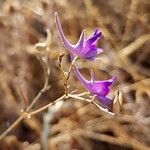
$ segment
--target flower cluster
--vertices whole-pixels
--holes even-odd
[[[97,40],[98,40],[101,38],[102,34],[97,28],[94,33],[89,38],[85,38],[85,30],[83,30],[78,41],[75,45],[72,44],[66,39],[61,26],[57,13],[55,13],[55,20],[57,28],[58,29],[61,40],[65,48],[69,50],[70,52],[71,57],[72,61],[74,57],[75,56],[89,60],[94,60],[99,53],[103,52],[104,51],[100,48],[97,48],[96,45]],[[102,107],[107,109],[110,110],[112,109],[113,100],[107,97],[108,94],[110,90],[109,87],[114,83],[115,79],[115,77],[112,78],[107,80],[99,81],[95,80],[94,74],[92,72],[91,76],[91,80],[89,81],[84,78],[81,74],[75,64],[73,68],[75,74],[78,79],[88,91],[98,99]]]

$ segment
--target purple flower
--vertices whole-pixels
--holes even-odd
[[[84,78],[80,73],[76,66],[74,66],[74,71],[76,75],[76,76],[78,79],[91,94],[96,96],[96,97],[99,101],[101,105],[104,108],[108,108],[106,109],[111,110],[112,108],[113,100],[109,99],[111,98],[106,97],[110,90],[109,88],[114,82],[116,78],[114,77],[110,79],[101,81],[96,81],[93,73],[91,71],[91,80],[89,81]]]
[[[80,57],[83,58],[91,60],[94,60],[97,54],[101,53],[103,50],[99,48],[96,47],[96,43],[99,38],[100,38],[102,34],[97,28],[95,31],[92,35],[92,36],[86,39],[85,38],[85,30],[83,30],[78,41],[75,45],[68,43],[70,42],[66,39],[61,26],[58,16],[57,12],[55,12],[55,20],[60,36],[61,39],[64,46],[65,47],[72,53],[75,54]]]

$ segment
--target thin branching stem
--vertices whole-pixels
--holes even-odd
[[[22,109],[26,109],[28,106],[28,100],[24,93],[23,92],[22,88],[21,88],[18,78],[17,81],[17,85],[16,83],[18,93],[20,97],[23,102],[23,106],[24,108]]]
[[[69,97],[64,94],[64,95],[59,98],[53,102],[46,105],[30,113],[30,116],[32,116],[41,112],[53,105],[60,101],[68,99]]]
[[[48,65],[49,64],[43,64],[45,63],[41,61],[41,63],[44,69],[45,75],[45,80],[44,85],[43,87],[33,100],[31,103],[26,109],[14,123],[0,135],[0,140],[4,138],[11,130],[12,132],[12,128],[13,130],[22,120],[28,116],[29,119],[30,114],[29,112],[37,101],[38,101],[42,94],[49,89],[48,82],[49,81],[50,69]]]
[[[65,94],[68,95],[68,82],[70,75],[72,69],[75,63],[78,58],[77,56],[76,56],[71,63],[71,64],[68,71],[66,76],[64,86],[65,84]]]
[[[0,142],[11,130],[12,132],[12,128],[13,130],[23,119],[24,118],[22,114],[13,124],[0,135]]]
[[[76,99],[78,100],[85,101],[94,105],[99,108],[99,109],[104,111],[112,115],[111,113],[101,107],[95,102],[94,103],[95,96],[91,96],[93,97],[90,99],[89,99],[75,95],[71,94],[66,95],[65,93],[64,95],[60,97],[53,102],[51,102],[48,104],[34,111],[30,112],[23,112],[19,118],[6,130],[0,135],[0,140],[1,140],[19,124],[23,119],[28,118],[28,119],[32,117],[32,116],[37,114],[45,110],[51,106],[55,104],[60,101],[64,100],[64,101],[70,98]],[[87,95],[86,91],[84,94]],[[84,96],[83,94],[80,95]]]
[[[72,69],[75,63],[78,58],[76,55],[75,57],[72,61],[69,68],[68,72],[66,72],[63,70],[62,63],[62,59],[64,56],[64,54],[61,54],[58,59],[58,63],[59,67],[64,79],[64,85],[66,97],[68,94],[68,82],[70,75]]]
[[[49,82],[50,68],[48,65],[49,64],[45,64],[42,60],[40,61],[42,65],[44,70],[45,78],[44,86],[43,87],[33,100],[29,106],[27,107],[26,112],[29,112],[37,101],[38,101],[42,94],[48,90],[49,88]],[[46,59],[49,59],[47,57],[46,55]]]

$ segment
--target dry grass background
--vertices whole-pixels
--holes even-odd
[[[83,1],[79,0],[37,0],[0,0],[0,133],[6,130],[21,114],[20,110],[25,108],[25,103],[22,99],[27,99],[26,103],[30,103],[38,93],[44,84],[44,71],[39,56],[43,55],[42,51],[33,50],[35,44],[39,42],[44,42],[47,36],[46,29],[51,30],[51,44],[47,53],[50,69],[50,89],[43,94],[35,105],[34,110],[41,107],[58,98],[64,93],[63,80],[61,73],[58,66],[57,58],[61,52],[66,51],[61,44],[54,22],[53,12],[58,11],[65,33],[70,40],[75,43],[84,27],[88,35],[97,27],[101,29],[103,33],[103,39],[97,44],[106,51],[99,56],[97,60],[93,62],[81,61],[77,63],[85,77],[89,78],[89,68],[93,69],[98,79],[106,79],[112,76],[117,76],[117,83],[112,89],[112,95],[115,96],[117,90],[121,91],[123,102],[123,108],[120,113],[113,117],[101,111],[91,104],[74,99],[70,99],[63,104],[61,108],[52,115],[51,108],[47,111],[44,111],[34,116],[29,119],[25,119],[14,128],[4,139],[0,141],[0,150],[31,150],[48,149],[71,150],[75,149],[84,150],[120,150],[141,149],[139,150],[149,149],[150,145],[150,60],[149,62],[150,54],[149,46],[150,34],[149,18],[150,4],[149,0],[87,0]],[[69,81],[70,91],[77,89],[79,94],[85,90],[72,74]],[[64,68],[69,67],[69,61],[67,53],[63,63]]]

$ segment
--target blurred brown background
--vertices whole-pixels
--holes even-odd
[[[46,28],[51,31],[51,42],[50,49],[47,54],[51,71],[49,84],[51,86],[49,90],[41,96],[34,108],[39,108],[58,98],[64,93],[63,80],[61,73],[58,67],[57,58],[61,52],[66,51],[61,43],[55,26],[53,13],[57,10],[66,36],[74,44],[77,40],[82,30],[86,28],[87,35],[90,35],[94,29],[98,27],[102,31],[103,35],[102,39],[98,42],[98,47],[104,48],[104,53],[100,55],[96,61],[92,62],[81,60],[78,65],[85,77],[89,79],[89,69],[92,68],[96,74],[96,79],[107,79],[112,76],[117,76],[117,83],[112,87],[112,96],[115,96],[115,91],[119,90],[122,94],[123,104],[123,109],[117,117],[112,117],[102,112],[90,104],[83,102],[72,100],[67,101],[54,115],[51,121],[45,122],[45,115],[49,116],[50,112],[45,111],[32,117],[31,119],[25,119],[9,134],[0,142],[0,150],[37,150],[41,149],[76,150],[110,150],[149,149],[150,143],[150,64],[149,60],[150,56],[149,43],[150,37],[149,33],[150,29],[149,22],[150,1],[148,0],[60,0],[0,0],[0,134],[4,131],[19,117],[21,109],[24,109],[24,104],[18,90],[18,86],[20,87],[30,103],[43,86],[44,82],[44,72],[41,64],[38,58],[41,52],[34,51],[34,45],[39,42],[44,42],[47,36]],[[70,87],[70,91],[78,89],[78,93],[84,92],[85,90],[72,73],[69,81]],[[67,68],[70,63],[66,52],[63,64]],[[45,130],[48,132],[45,140]],[[45,129],[48,124],[48,130]]]

